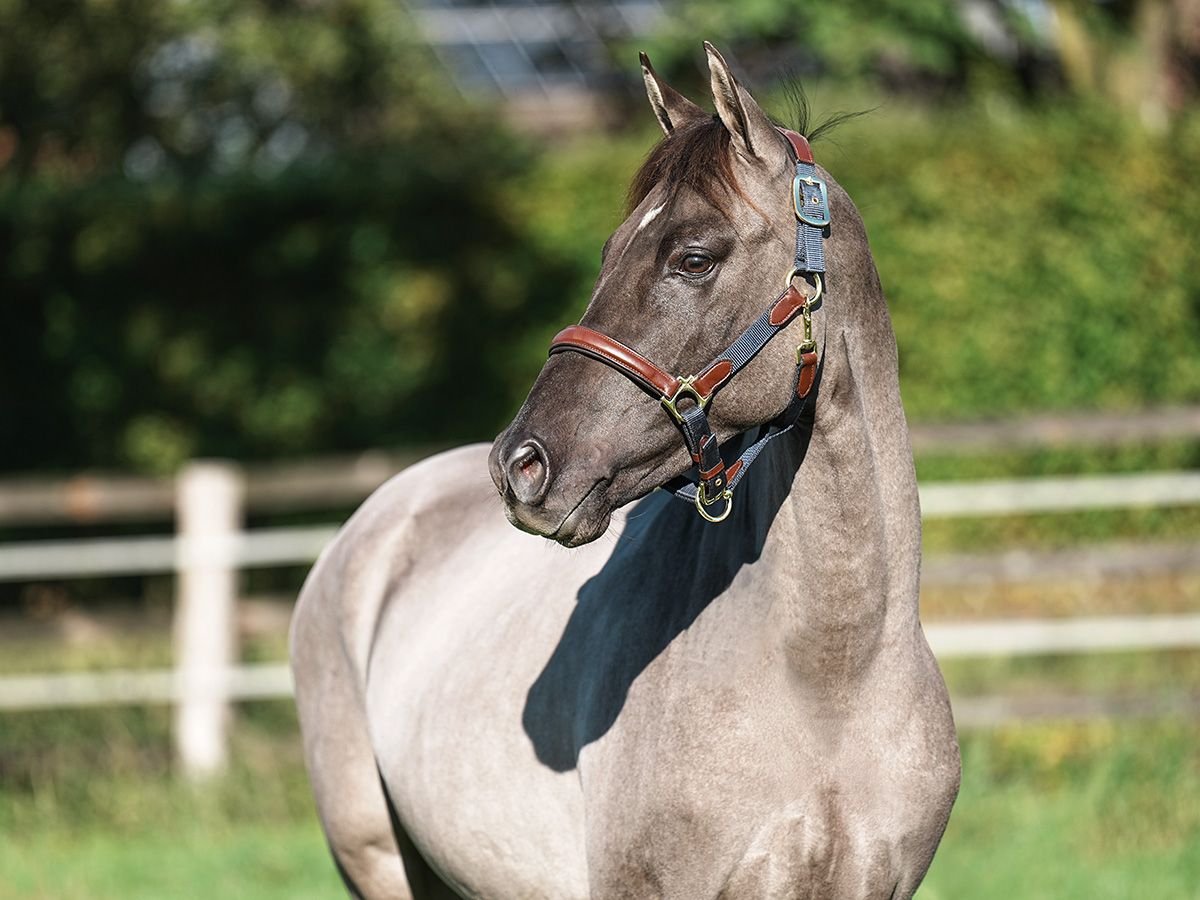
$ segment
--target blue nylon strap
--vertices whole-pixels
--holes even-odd
[[[794,429],[801,421],[811,420],[811,414],[815,409],[815,402],[825,355],[823,347],[813,388],[805,399],[798,398],[793,388],[792,401],[778,419],[768,427],[766,435],[758,439],[739,455],[737,462],[731,464],[726,467],[727,471],[739,462],[742,464],[735,474],[728,482],[727,489],[731,491],[736,488],[753,463],[769,443]],[[677,498],[694,504],[698,491],[698,485],[683,478],[666,486]],[[677,487],[672,486],[680,481],[686,482]],[[797,371],[797,380],[801,377]]]
[[[691,405],[679,411],[683,421],[679,423],[689,454],[696,455],[700,453],[700,446],[705,436],[711,433],[711,428],[708,422],[704,409],[697,405]]]
[[[723,360],[729,361],[733,367],[725,382],[731,378],[755,357],[761,351],[780,328],[771,325],[769,321],[771,308],[768,308],[740,335],[736,341],[711,363],[706,369]]]
[[[823,241],[827,225],[818,227],[799,217],[801,210],[805,217],[817,222],[828,222],[829,216],[827,189],[824,182],[817,173],[814,164],[798,161],[795,167],[795,178],[793,186],[794,200],[798,214],[795,257],[793,267],[797,272],[825,273],[825,263]]]
[[[830,220],[827,186],[812,163],[796,160],[793,187],[793,199],[797,217],[796,250],[793,265],[793,275],[825,274],[824,242]],[[813,410],[824,361],[824,348],[821,349],[815,383],[807,398],[798,398],[794,388],[789,406],[766,430],[765,434],[751,444],[726,471],[741,463],[725,488],[732,491],[746,474],[753,463],[770,442],[789,432]],[[751,361],[782,328],[769,324],[771,309],[767,309],[714,363],[727,359],[733,367],[723,384]],[[698,415],[686,416],[682,428],[688,449],[693,455],[702,431],[711,429],[703,409],[697,409]],[[684,477],[664,486],[685,502],[696,502],[699,486],[690,477]],[[799,368],[796,373],[797,385],[801,374]],[[720,500],[712,506],[719,507]]]

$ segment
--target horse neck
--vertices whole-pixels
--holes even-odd
[[[764,545],[763,560],[774,560],[787,575],[776,580],[782,595],[772,606],[772,628],[778,628],[797,664],[836,675],[839,665],[858,672],[885,642],[916,626],[920,552],[920,513],[909,437],[899,391],[895,338],[877,274],[858,217],[857,232],[830,247],[831,292],[827,300],[825,358],[812,435],[793,477],[791,491],[771,526]]]

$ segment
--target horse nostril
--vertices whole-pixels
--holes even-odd
[[[531,505],[538,503],[543,499],[548,485],[548,465],[546,452],[537,441],[530,439],[518,446],[510,456],[507,465],[508,482],[513,493],[520,502]]]

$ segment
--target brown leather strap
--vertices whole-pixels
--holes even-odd
[[[615,339],[582,325],[574,325],[564,329],[553,339],[550,349],[551,354],[565,350],[577,350],[591,355],[613,366],[664,397],[673,397],[679,386],[678,380],[638,353]]]
[[[819,356],[817,350],[800,354],[800,362],[801,368],[797,383],[796,394],[802,399],[806,398],[812,389],[817,373]]]
[[[796,156],[797,160],[811,164],[815,163],[808,140],[803,136],[796,132],[786,129],[780,128],[779,131],[787,140]]]
[[[806,295],[799,291],[794,284],[790,284],[786,292],[777,300],[771,308],[768,321],[773,327],[780,327],[789,321],[796,313],[802,309],[807,300]]]
[[[730,377],[733,371],[733,365],[730,360],[720,359],[694,379],[693,386],[703,397],[707,398]]]

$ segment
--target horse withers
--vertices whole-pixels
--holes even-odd
[[[850,199],[824,170],[806,163],[807,141],[776,127],[707,44],[715,117],[664,84],[643,56],[647,96],[665,134],[631,186],[631,212],[610,240],[582,323],[563,333],[512,424],[494,443],[442,454],[400,473],[365,502],[323,554],[304,585],[292,626],[292,658],[304,747],[319,815],[340,872],[353,895],[370,898],[544,898],[548,900],[748,900],[912,897],[930,864],[958,790],[960,763],[947,692],[918,620],[920,517],[910,445],[899,393],[895,340],[863,225]]]

